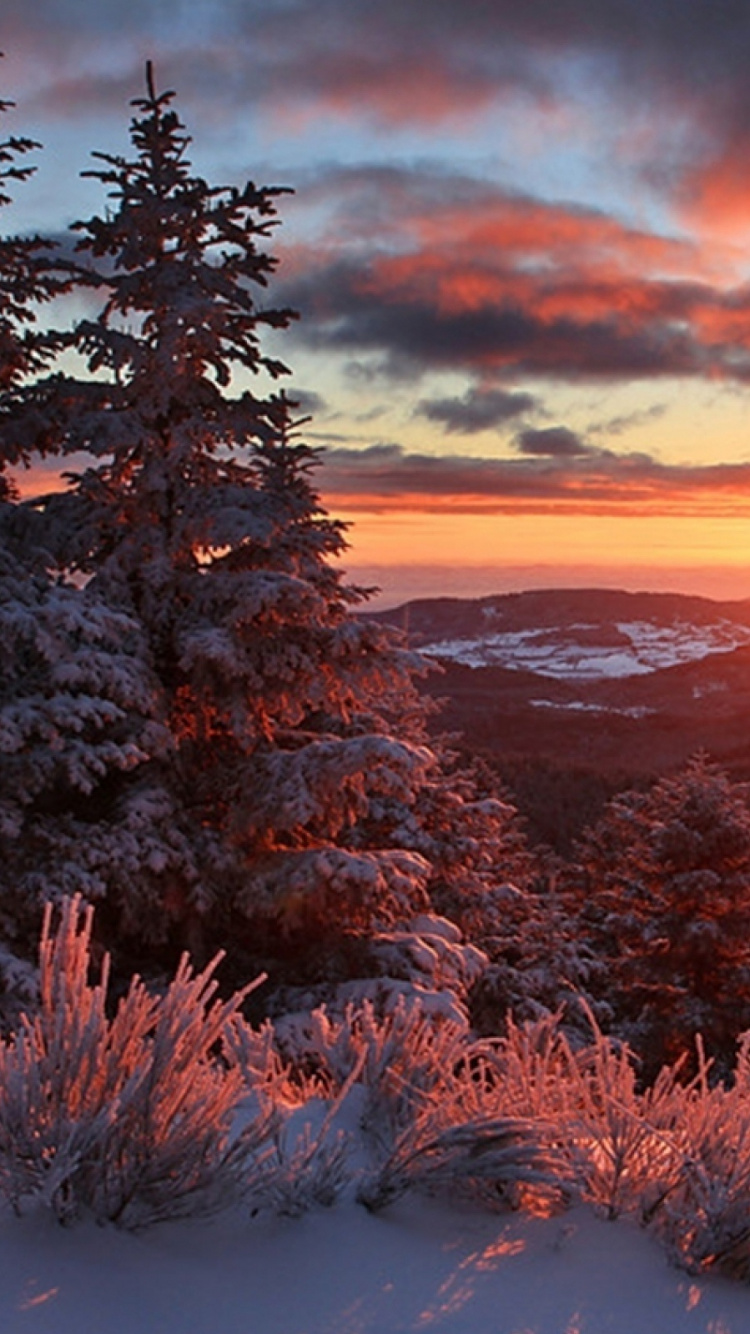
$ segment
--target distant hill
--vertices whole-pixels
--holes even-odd
[[[544,632],[556,634],[561,648],[566,640],[594,648],[626,645],[632,637],[645,643],[649,630],[666,640],[676,636],[688,645],[691,637],[698,649],[706,639],[718,649],[724,640],[730,648],[750,640],[750,600],[721,602],[702,597],[667,593],[636,593],[604,589],[568,589],[560,590],[537,590],[473,599],[445,598],[416,600],[391,610],[372,614],[374,619],[397,626],[407,633],[413,646],[442,650],[442,655],[462,660],[455,643],[472,640],[490,652],[493,642],[507,640],[507,665],[528,665],[528,657],[519,652],[524,644],[543,639]]]

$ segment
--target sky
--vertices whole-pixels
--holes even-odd
[[[93,151],[128,152],[129,99],[143,94],[145,59],[154,60],[158,86],[176,89],[178,109],[192,136],[191,161],[214,184],[256,182],[293,187],[279,202],[282,225],[272,239],[280,264],[268,300],[296,307],[301,317],[274,348],[294,370],[288,390],[311,416],[305,439],[324,450],[316,481],[328,510],[352,522],[346,568],[354,579],[380,584],[382,604],[425,593],[481,594],[513,588],[578,584],[679,589],[721,597],[750,597],[750,199],[750,7],[745,0],[210,0],[2,0],[0,94],[17,104],[4,118],[5,133],[30,134],[44,145],[33,180],[17,187],[5,230],[57,232],[104,207],[101,183],[82,177]]]

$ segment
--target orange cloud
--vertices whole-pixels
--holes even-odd
[[[707,232],[711,237],[735,240],[746,238],[750,231],[750,182],[747,168],[750,157],[750,136],[744,125],[731,133],[727,139],[716,144],[705,160],[691,165],[680,184],[678,198],[684,217],[694,229]]]
[[[527,375],[628,380],[664,376],[719,377],[750,381],[750,289],[719,284],[711,274],[713,263],[693,244],[626,226],[597,210],[545,203],[513,195],[474,179],[430,173],[358,170],[355,183],[343,172],[329,180],[328,217],[321,244],[296,249],[287,298],[303,315],[302,337],[327,348],[379,351],[392,371],[433,367]],[[372,196],[375,219],[354,240],[352,228]]]

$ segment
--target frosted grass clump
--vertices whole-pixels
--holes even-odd
[[[46,1204],[63,1223],[86,1211],[97,1219],[135,1228],[164,1219],[214,1211],[243,1190],[252,1165],[271,1137],[273,1116],[267,1104],[234,1136],[231,1127],[247,1088],[239,1065],[220,1063],[212,1052],[253,984],[224,1001],[217,1000],[214,973],[220,957],[196,975],[184,955],[174,979],[162,996],[151,995],[137,976],[110,1019],[107,1013],[108,959],[104,958],[98,983],[90,983],[92,910],[75,897],[64,902],[57,932],[52,934],[51,907],[46,910],[40,948],[40,1004],[34,1016],[23,1015],[17,1034],[0,1043],[0,1191],[16,1211],[36,1202]]]

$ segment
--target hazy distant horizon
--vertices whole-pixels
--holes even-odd
[[[750,567],[653,568],[646,566],[560,565],[545,564],[510,566],[455,567],[435,565],[366,566],[344,560],[346,582],[380,589],[367,603],[370,608],[384,610],[421,598],[453,597],[474,598],[541,588],[609,588],[629,591],[678,593],[706,597],[719,601],[735,601],[750,599]]]

